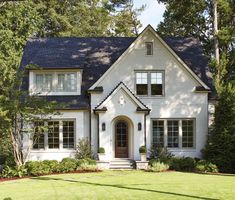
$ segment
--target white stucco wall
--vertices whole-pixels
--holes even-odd
[[[168,118],[192,118],[196,119],[196,145],[194,149],[171,149],[172,152],[177,155],[184,156],[201,157],[200,151],[204,146],[206,141],[208,129],[208,108],[207,93],[194,93],[194,87],[200,85],[182,65],[159,41],[151,32],[146,32],[137,42],[128,53],[117,63],[113,67],[96,86],[102,86],[105,91],[101,94],[91,94],[91,105],[93,109],[107,96],[120,81],[122,81],[135,93],[135,70],[165,70],[165,95],[162,97],[140,97],[141,101],[145,103],[151,110],[150,114],[147,118],[146,126],[147,128],[147,147],[150,148],[151,140],[151,119]],[[94,145],[98,139],[96,137],[97,133],[97,117],[92,113],[92,140]],[[145,42],[153,42],[154,47],[153,56],[145,56]],[[121,115],[129,110],[121,110],[113,106],[116,112]],[[107,133],[104,138],[108,137],[107,134],[112,132],[112,127],[107,125]],[[110,115],[107,119],[111,125],[114,115]],[[138,121],[134,119],[133,123],[135,128]],[[133,134],[138,134],[135,130]],[[135,152],[136,156],[139,152]]]
[[[75,120],[75,146],[79,139],[86,137],[89,137],[89,111],[81,111],[76,110],[72,111],[59,111],[60,114],[58,115],[51,116],[52,120],[59,120],[63,119],[68,120]],[[75,153],[75,150],[61,149],[41,149],[39,150],[31,150],[29,155],[28,160],[57,160],[59,161],[67,157],[74,157]],[[29,141],[25,139],[24,145],[26,149],[27,146]]]

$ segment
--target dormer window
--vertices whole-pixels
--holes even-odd
[[[146,49],[146,55],[153,55],[153,43],[151,42],[147,42],[145,43]]]
[[[72,71],[66,72],[61,71],[57,72],[47,70],[49,71],[31,71],[30,74],[30,87],[29,89],[31,94],[46,95],[80,95],[81,77],[80,71]]]

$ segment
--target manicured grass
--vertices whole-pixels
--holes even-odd
[[[215,200],[220,199],[231,200],[235,199],[235,175],[208,175],[189,173],[172,172],[154,173],[138,171],[106,171],[99,173],[73,174],[68,174],[47,176],[11,181],[0,183],[0,199],[11,200],[60,200],[64,199],[69,200],[82,199],[93,200],[101,200],[106,199],[110,200],[115,199],[121,200],[126,199],[144,199],[148,200],[153,199],[167,200],[171,199],[178,200],[200,199],[205,200]]]

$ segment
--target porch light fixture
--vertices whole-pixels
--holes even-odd
[[[142,129],[142,125],[139,121],[138,126],[138,131],[141,131]]]
[[[102,123],[102,131],[105,131],[106,129],[106,124],[104,123]]]

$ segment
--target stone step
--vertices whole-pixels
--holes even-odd
[[[134,164],[132,160],[128,159],[114,159],[116,160],[112,160],[110,163],[110,164],[109,168],[112,169],[133,169],[133,164]]]

